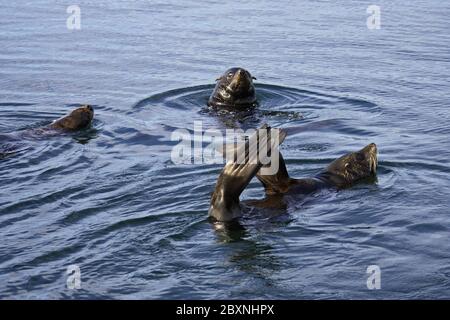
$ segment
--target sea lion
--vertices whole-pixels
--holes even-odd
[[[333,188],[340,189],[348,187],[359,181],[376,175],[377,163],[377,147],[373,142],[357,152],[349,153],[335,160],[316,176],[311,178],[297,179],[290,178],[283,157],[268,137],[268,143],[274,152],[278,152],[279,158],[279,167],[277,173],[272,175],[263,175],[260,170],[263,166],[258,158],[255,164],[246,158],[244,163],[240,164],[231,161],[225,165],[219,177],[210,201],[209,216],[216,221],[229,222],[241,216],[241,205],[239,201],[239,196],[255,175],[262,183],[266,192],[266,198],[262,200],[255,200],[245,201],[246,205],[261,207],[279,207],[284,195],[302,195],[309,194],[324,188]],[[283,142],[287,131],[283,130],[279,144]],[[242,152],[235,149],[234,152]],[[227,152],[225,147],[224,152]]]
[[[54,121],[50,124],[45,126],[16,132],[2,135],[0,135],[0,159],[4,158],[17,152],[24,148],[25,144],[22,141],[29,140],[38,140],[42,138],[59,134],[62,132],[71,132],[87,128],[91,123],[93,119],[94,113],[92,106],[88,105],[84,105],[75,109],[68,115]]]
[[[257,102],[256,98],[255,87],[252,81],[257,79],[251,75],[246,69],[234,67],[229,69],[220,77],[215,81],[218,81],[208,101],[208,106],[222,108],[220,107],[243,109],[250,107],[255,106]]]
[[[377,156],[377,147],[375,143],[371,143],[358,151],[349,153],[335,160],[314,177],[300,179],[290,178],[282,155],[279,152],[279,169],[276,175],[264,175],[259,172],[256,175],[258,179],[263,185],[265,189],[266,195],[285,194],[307,194],[324,188],[333,187],[337,189],[341,189],[349,187],[360,181],[370,177],[375,177],[378,163]]]
[[[52,129],[62,130],[69,131],[73,131],[82,129],[88,127],[91,123],[93,119],[94,113],[92,106],[88,105],[84,105],[74,110],[68,115],[56,120],[45,128]]]

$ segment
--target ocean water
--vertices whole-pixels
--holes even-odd
[[[21,299],[369,299],[450,299],[450,76],[450,3],[445,1],[274,1],[102,1],[0,1],[0,141],[4,152],[15,147],[17,152],[0,159],[0,298]],[[195,121],[202,121],[203,128],[253,128],[265,123],[280,127],[311,125],[312,129],[287,137],[281,149],[292,177],[311,177],[338,156],[375,142],[379,149],[378,181],[339,191],[323,190],[269,217],[261,215],[243,217],[240,230],[217,230],[207,219],[208,202],[222,164],[176,164],[171,161],[171,133],[177,129],[193,130]],[[205,106],[217,77],[229,67],[243,66],[257,78],[258,108],[247,116],[235,118],[212,113]],[[75,134],[12,143],[7,134],[45,125],[82,103],[93,104],[96,114],[92,128]],[[366,22],[370,3],[381,7],[381,29],[368,29]],[[381,289],[369,291],[367,267],[376,264],[381,270]],[[67,26],[69,5],[79,5],[81,30],[70,30]],[[68,288],[68,266],[77,265],[81,278],[81,289]],[[263,198],[263,189],[255,179],[240,197],[244,199]]]

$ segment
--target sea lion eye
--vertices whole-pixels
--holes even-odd
[[[229,73],[228,73],[227,77],[229,77],[233,76],[233,73],[231,72]]]

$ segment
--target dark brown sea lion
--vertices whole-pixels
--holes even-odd
[[[208,101],[208,105],[214,107],[221,107],[242,109],[255,106],[257,102],[255,88],[252,80],[256,80],[248,71],[242,68],[230,68],[220,77],[215,81],[218,81]]]
[[[335,160],[321,172],[313,178],[297,179],[290,178],[281,153],[279,153],[279,167],[277,173],[272,175],[263,175],[260,170],[264,167],[259,160],[255,164],[250,161],[240,164],[233,162],[228,162],[223,169],[219,177],[211,199],[209,214],[215,221],[229,222],[241,216],[241,205],[239,201],[239,196],[255,175],[264,185],[266,192],[266,199],[246,201],[246,205],[261,207],[279,207],[284,195],[308,194],[324,188],[335,188],[339,189],[349,187],[359,181],[376,175],[377,163],[377,146],[372,143],[358,151],[347,154]],[[274,152],[278,152],[270,141],[270,136],[268,140]],[[284,140],[285,132],[283,130],[283,138],[280,143]]]
[[[61,132],[71,132],[89,127],[93,119],[94,111],[91,105],[84,105],[75,109],[68,115],[56,120],[50,124],[42,127],[25,130],[7,134],[0,135],[0,159],[14,154],[21,150],[27,150],[23,141],[37,140],[56,135],[61,134]]]
[[[84,105],[74,110],[68,115],[56,120],[46,128],[52,129],[56,129],[70,131],[79,130],[88,127],[91,123],[93,119],[94,113],[92,106],[88,105]]]
[[[72,132],[86,128],[90,126],[92,122],[94,115],[94,111],[92,106],[88,105],[83,105],[77,108],[72,111],[67,115],[60,118],[54,121],[50,124],[45,126],[40,127],[17,132],[14,135],[16,138],[19,137],[23,139],[41,139],[45,137],[57,135],[63,132]]]
[[[256,175],[263,185],[267,195],[294,193],[302,193],[300,194],[310,193],[323,188],[332,187],[339,189],[350,187],[357,182],[376,175],[376,171],[378,162],[377,157],[377,147],[373,142],[357,152],[351,152],[335,160],[313,178],[308,178],[298,179],[290,178],[281,153],[279,153],[279,169],[276,175],[262,175],[259,171]]]

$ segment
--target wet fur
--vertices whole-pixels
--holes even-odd
[[[92,107],[88,105],[84,105],[74,110],[68,115],[56,120],[51,124],[46,126],[22,131],[0,136],[0,159],[13,155],[18,152],[24,147],[22,141],[27,140],[43,139],[44,138],[60,134],[63,132],[70,132],[83,129],[91,125],[94,115],[94,111]]]
[[[47,128],[52,129],[66,130],[70,131],[83,129],[89,126],[93,120],[94,112],[92,107],[88,105],[85,105],[81,107],[74,110],[68,115],[54,121],[51,125],[47,126]]]
[[[257,102],[256,97],[256,93],[253,81],[255,79],[247,70],[240,68],[230,68],[222,76],[217,79],[217,83],[208,101],[208,105],[212,107],[225,108],[236,108],[238,109],[247,108],[251,106],[255,106]]]
[[[334,188],[339,189],[349,187],[357,182],[376,175],[377,163],[377,146],[373,143],[356,152],[349,153],[335,160],[322,171],[314,177],[300,179],[290,178],[282,155],[278,152],[279,158],[279,169],[277,173],[273,175],[263,175],[260,170],[263,166],[255,166],[249,171],[249,165],[239,165],[232,162],[227,163],[218,179],[211,201],[210,215],[218,221],[230,221],[241,216],[241,209],[239,201],[239,196],[255,174],[264,186],[266,194],[266,199],[245,201],[246,205],[262,208],[277,208],[285,206],[283,195],[306,195],[324,188]],[[223,146],[224,153],[226,153],[227,146]],[[239,183],[239,179],[245,179]],[[240,188],[235,188],[237,184]]]
[[[278,144],[282,143],[285,137],[285,133],[279,129],[278,140],[273,139],[274,129],[264,126],[259,130],[267,130],[267,135],[261,136],[255,133],[256,143],[250,143],[248,141],[236,150],[236,155],[245,155],[243,163],[237,163],[234,161],[227,162],[219,176],[213,193],[210,201],[209,216],[218,221],[230,221],[241,216],[241,211],[239,199],[240,195],[250,182],[262,166],[259,156],[255,159],[257,145],[267,145],[267,153],[270,157],[271,152],[277,152]]]
[[[339,189],[350,187],[357,182],[376,175],[377,163],[377,149],[376,145],[372,143],[358,151],[349,153],[335,160],[322,171],[314,177],[300,179],[290,178],[287,171],[283,157],[279,154],[280,169],[276,175],[267,176],[261,175],[258,171],[257,177],[262,183],[266,191],[267,195],[281,194],[310,193],[323,188],[332,187]]]

